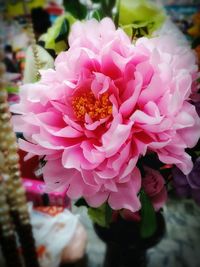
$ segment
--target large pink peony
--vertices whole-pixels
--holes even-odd
[[[191,171],[192,163],[190,156],[185,152],[185,148],[194,146],[200,134],[200,122],[194,107],[188,101],[191,91],[192,83],[197,71],[195,63],[195,58],[189,48],[177,46],[176,40],[169,36],[150,39],[144,38],[139,39],[136,44],[132,44],[128,36],[120,29],[116,30],[112,21],[107,18],[99,22],[92,20],[83,23],[78,22],[73,25],[69,40],[69,50],[60,54],[55,61],[55,70],[51,69],[41,72],[41,80],[36,83],[22,86],[20,93],[20,103],[12,107],[12,111],[22,115],[14,117],[15,130],[23,132],[27,141],[20,140],[19,144],[22,149],[29,152],[29,156],[36,154],[45,157],[47,162],[43,170],[46,183],[49,190],[58,190],[64,187],[68,187],[67,195],[75,199],[83,196],[91,206],[97,207],[107,200],[110,206],[114,209],[126,208],[134,212],[140,209],[141,204],[138,198],[138,193],[141,187],[141,177],[140,172],[136,165],[140,157],[151,151],[156,152],[159,158],[163,163],[174,164],[186,174]]]

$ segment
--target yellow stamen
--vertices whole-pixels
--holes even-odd
[[[78,120],[84,121],[85,119],[85,114],[88,114],[93,121],[103,119],[107,117],[112,114],[112,105],[109,99],[109,94],[107,93],[102,94],[97,100],[94,95],[90,90],[90,92],[81,94],[80,96],[76,96],[72,101],[72,106],[75,114]]]

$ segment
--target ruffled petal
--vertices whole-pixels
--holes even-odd
[[[126,183],[118,184],[118,192],[114,192],[110,193],[108,201],[109,205],[115,210],[119,210],[124,208],[134,212],[138,211],[141,207],[141,204],[137,195],[140,189],[141,185],[141,176],[139,171],[136,167],[133,172],[129,175],[129,179]]]

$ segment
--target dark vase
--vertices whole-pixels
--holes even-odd
[[[105,242],[107,247],[106,250],[105,258],[103,267],[145,267],[147,263],[146,260],[146,253],[148,249],[156,245],[162,238],[165,233],[165,223],[163,215],[159,211],[156,215],[157,221],[157,228],[154,234],[149,238],[142,239],[140,236],[139,224],[137,222],[129,221],[124,220],[121,218],[116,222],[111,223],[109,228],[102,227],[96,224],[94,226],[95,231],[101,240]]]

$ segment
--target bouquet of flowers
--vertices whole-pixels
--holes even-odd
[[[167,198],[166,184],[168,183],[172,168],[176,166],[185,176],[191,172],[193,165],[192,159],[187,150],[193,147],[197,144],[200,134],[200,119],[190,97],[192,93],[197,92],[198,69],[195,56],[188,46],[181,46],[176,38],[170,35],[150,37],[131,38],[120,26],[116,26],[111,18],[106,17],[100,20],[88,19],[77,21],[72,25],[67,40],[69,47],[67,51],[60,52],[55,61],[54,69],[40,70],[41,77],[39,81],[33,84],[24,84],[20,90],[20,102],[12,107],[12,111],[18,114],[13,117],[16,132],[23,132],[25,140],[19,139],[20,148],[28,152],[26,159],[38,154],[44,160],[43,175],[47,190],[59,191],[67,187],[67,195],[71,198],[88,205],[89,213],[94,221],[102,225],[108,225],[116,212],[126,217],[126,214],[141,221],[141,234],[145,237],[150,236],[155,230],[155,212],[161,209]]]

